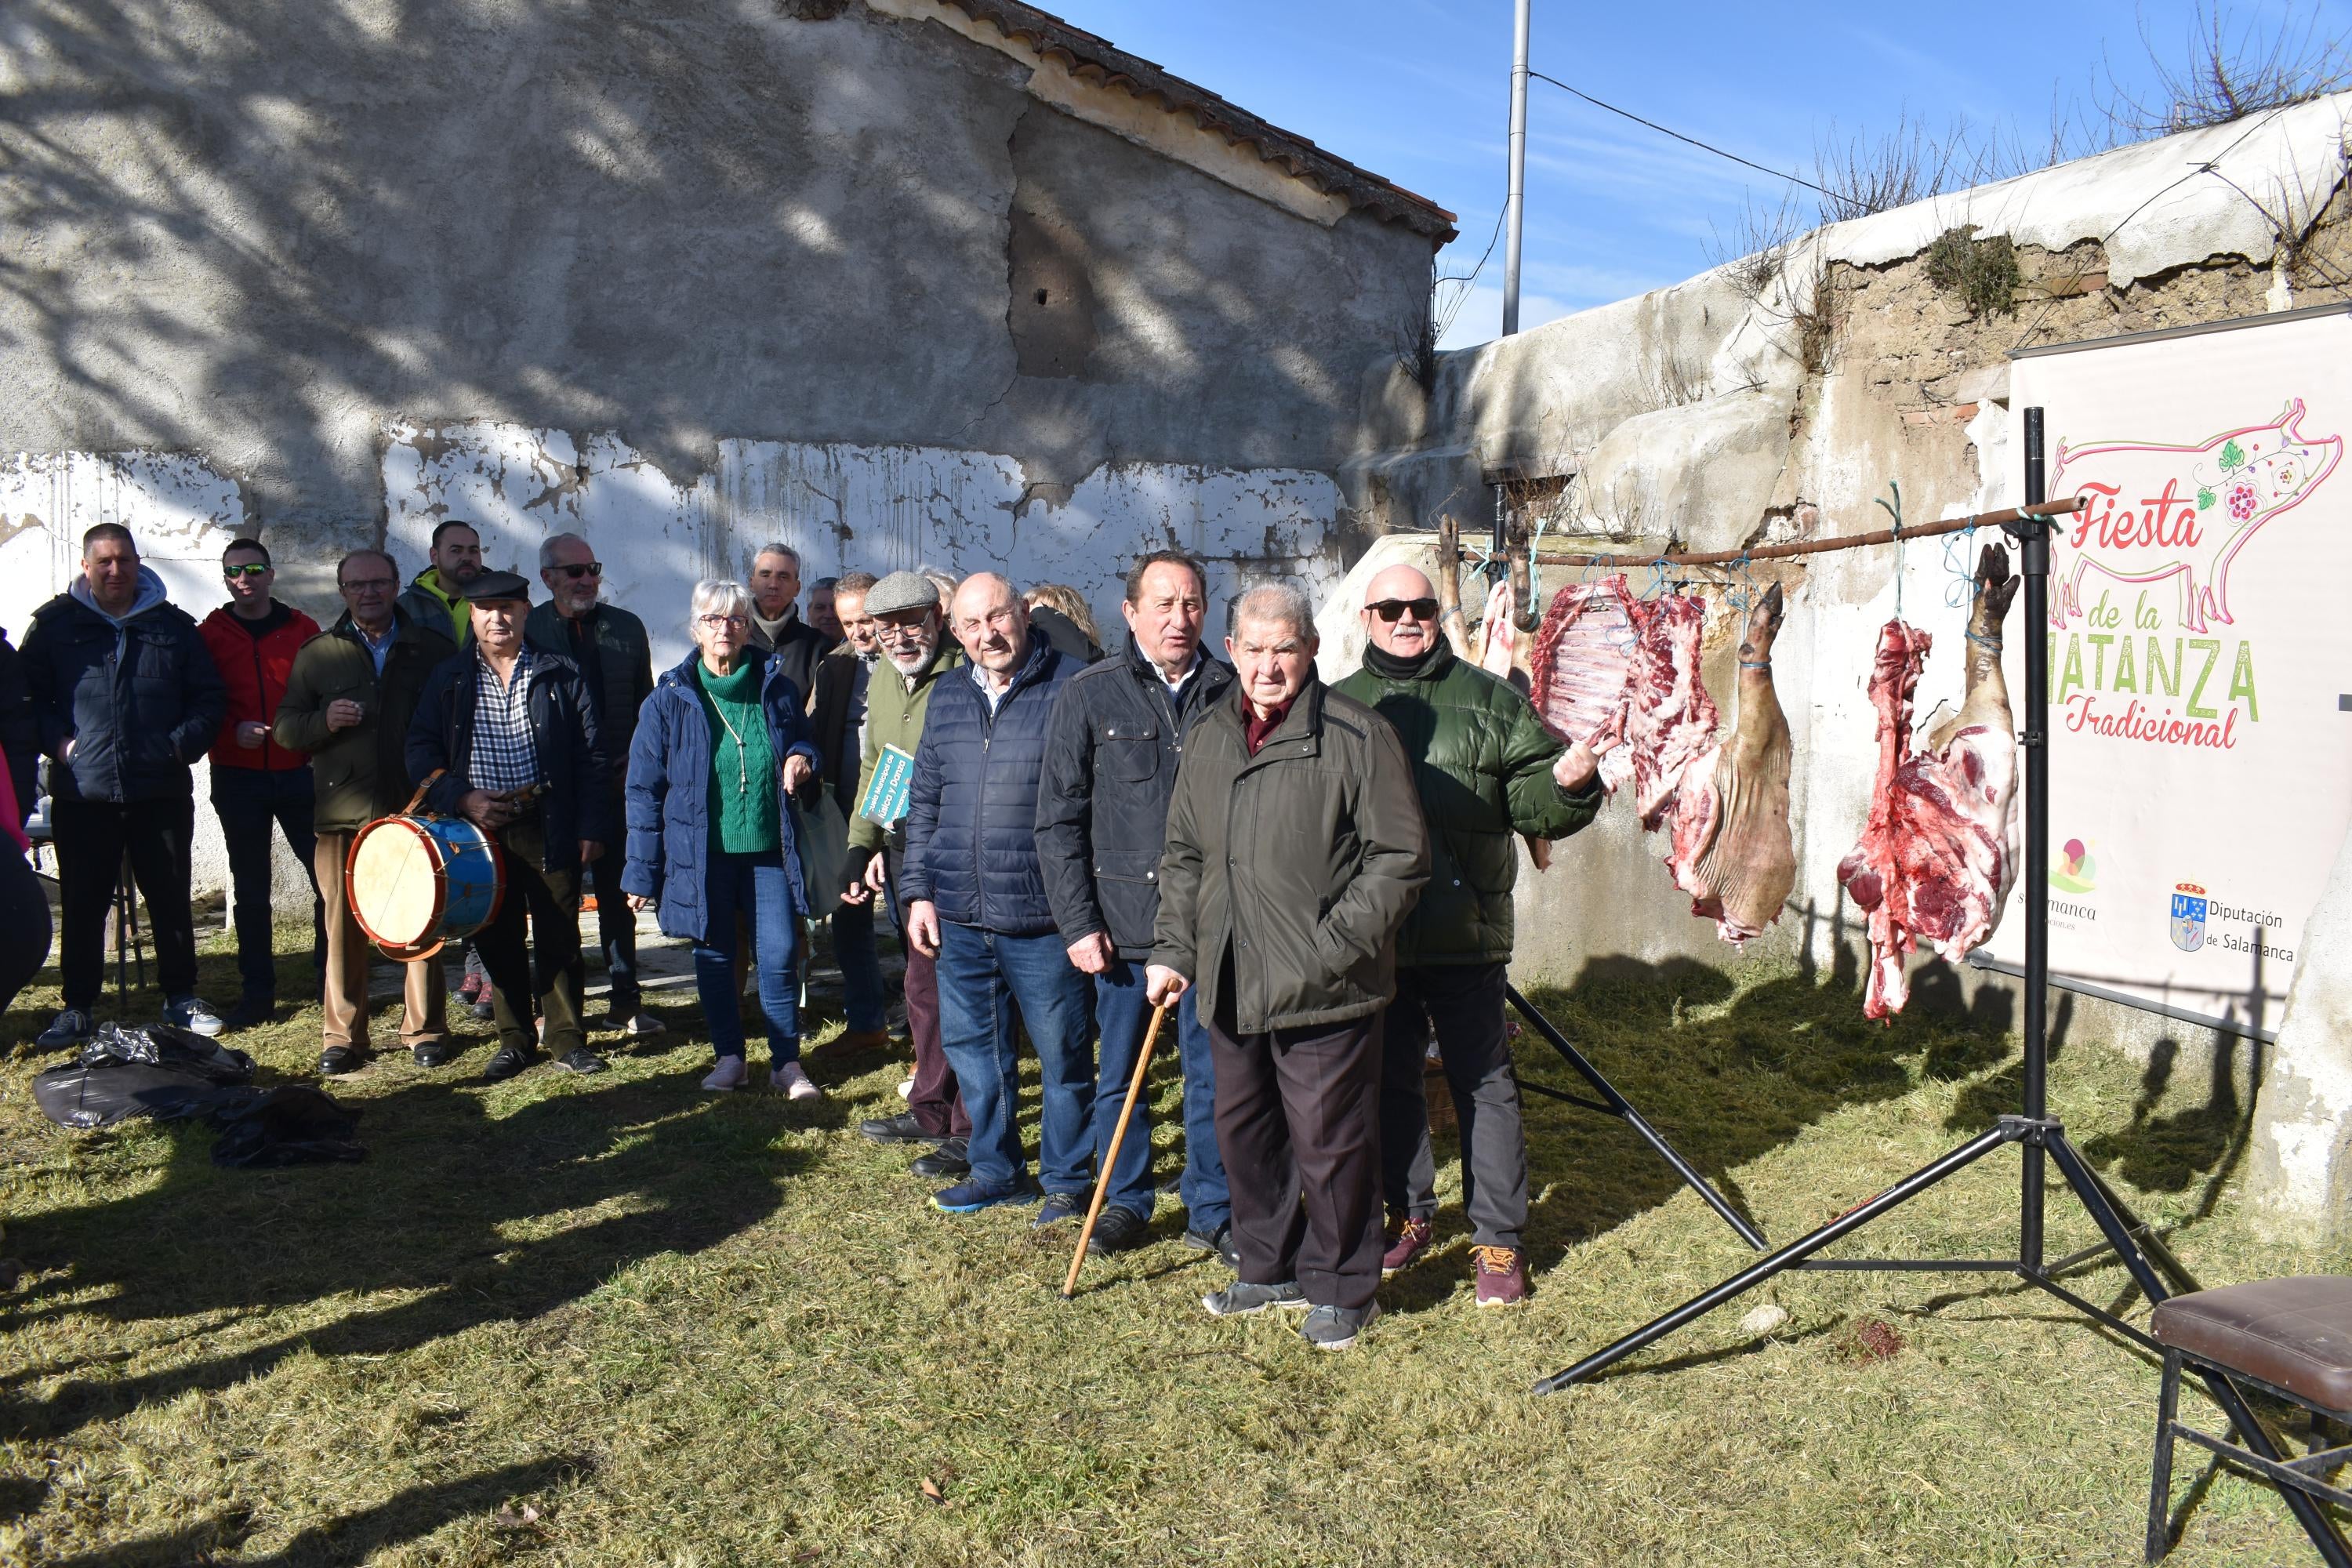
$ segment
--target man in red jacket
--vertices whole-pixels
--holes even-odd
[[[271,737],[270,723],[284,697],[295,653],[320,629],[310,616],[273,599],[274,571],[268,551],[257,541],[239,537],[224,552],[223,569],[230,602],[211,614],[198,628],[226,689],[227,710],[209,754],[212,801],[223,830],[228,855],[241,984],[241,999],[225,1021],[232,1030],[268,1021],[276,1003],[272,892],[272,822],[282,831],[299,863],[310,873],[315,853],[313,780],[308,755],[281,746]],[[313,873],[315,960],[323,977],[325,949],[323,914]]]

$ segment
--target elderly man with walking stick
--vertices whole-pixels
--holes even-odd
[[[1217,1316],[1309,1306],[1300,1334],[1320,1349],[1348,1349],[1375,1316],[1382,1240],[1380,1206],[1379,1014],[1394,994],[1395,936],[1429,874],[1428,841],[1408,762],[1395,731],[1371,710],[1319,682],[1311,602],[1296,587],[1270,584],[1242,595],[1225,647],[1237,672],[1236,700],[1218,702],[1191,733],[1170,809],[1149,999],[1165,1006],[1196,987],[1214,1059],[1216,1134],[1229,1176],[1239,1279],[1202,1301]]]
[[[1511,685],[1456,658],[1438,632],[1436,589],[1417,568],[1394,565],[1370,580],[1360,614],[1368,639],[1363,666],[1335,689],[1374,709],[1396,729],[1412,761],[1431,842],[1432,879],[1398,937],[1397,997],[1385,1014],[1381,1110],[1384,1197],[1389,1215],[1384,1274],[1405,1267],[1432,1243],[1435,1175],[1423,1089],[1425,1043],[1433,1029],[1459,1123],[1465,1205],[1474,1226],[1475,1300],[1480,1308],[1516,1304],[1528,1290],[1521,1235],[1529,1206],[1526,1140],[1504,1016],[1518,852],[1515,833],[1547,841],[1577,833],[1591,820],[1601,798],[1593,752],[1581,742],[1565,747],[1543,729],[1529,700]]]

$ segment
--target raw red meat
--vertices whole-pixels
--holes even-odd
[[[1737,719],[1727,740],[1705,751],[1687,769],[1679,787],[1670,825],[1671,845],[1666,864],[1677,886],[1694,896],[1693,915],[1717,920],[1719,937],[1738,946],[1776,920],[1795,883],[1796,864],[1790,822],[1790,735],[1772,680],[1770,656],[1783,616],[1783,590],[1775,584],[1750,608],[1739,653]]]
[[[1900,1011],[1908,997],[1903,959],[1922,938],[1955,963],[1991,936],[2014,881],[2018,852],[2016,746],[2008,695],[2000,665],[2000,626],[2016,588],[2004,547],[1992,544],[1980,556],[1976,603],[1970,618],[1966,694],[1959,712],[1927,736],[1925,750],[1911,749],[1912,697],[1931,642],[1927,633],[1892,620],[1881,631],[1869,690],[1878,719],[1879,760],[1871,813],[1861,838],[1839,867],[1839,880],[1866,915],[1872,963],[1864,1000],[1864,1015],[1877,1019]]]
[[[1574,584],[1553,593],[1530,658],[1531,698],[1545,726],[1562,742],[1583,741],[1603,756],[1622,742],[1631,692],[1636,637],[1626,606],[1625,578],[1620,574],[1597,582]],[[1612,779],[1604,779],[1612,790],[1623,775]]]
[[[1626,602],[1636,637],[1633,675],[1624,733],[1637,810],[1644,830],[1655,830],[1675,805],[1688,769],[1711,748],[1720,714],[1700,679],[1700,645],[1706,616],[1702,599],[1675,593],[1652,600]],[[1712,834],[1712,826],[1700,819],[1685,829],[1696,835]]]

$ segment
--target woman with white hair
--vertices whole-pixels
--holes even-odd
[[[735,963],[739,928],[749,929],[771,1052],[770,1086],[801,1100],[822,1095],[799,1061],[799,965],[802,921],[810,913],[792,797],[821,763],[803,719],[803,696],[771,653],[750,643],[752,596],[736,581],[704,580],[694,590],[689,626],[697,651],[660,678],[642,708],[631,749],[625,789],[626,858],[621,883],[634,910],[657,905],[663,933],[692,942],[698,989],[718,1062],[701,1086],[715,1092],[740,1089],[749,1078]]]

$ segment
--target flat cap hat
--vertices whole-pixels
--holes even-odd
[[[512,599],[528,602],[530,596],[529,580],[515,573],[488,570],[459,588],[458,596],[469,602]]]
[[[939,607],[939,590],[930,580],[918,573],[900,570],[883,577],[867,592],[864,610],[869,616],[918,609],[935,609]]]

